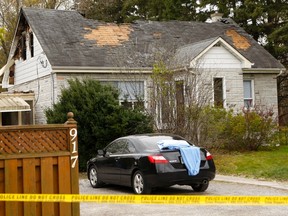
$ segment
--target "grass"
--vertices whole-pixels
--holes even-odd
[[[282,146],[274,150],[268,151],[264,151],[237,153],[221,153],[217,152],[213,154],[213,156],[217,171],[218,174],[229,175],[241,176],[260,179],[269,180],[284,181],[288,181],[288,146]]]

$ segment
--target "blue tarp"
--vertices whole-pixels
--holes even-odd
[[[182,157],[184,163],[188,171],[188,175],[189,175],[193,176],[198,174],[199,172],[201,159],[200,152],[200,148],[195,146],[192,146],[184,140],[162,140],[157,143],[159,147],[161,150],[168,149],[172,150],[175,149],[180,150],[180,153]]]

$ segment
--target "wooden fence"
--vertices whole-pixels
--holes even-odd
[[[77,131],[77,127],[76,123],[73,119],[73,114],[69,113],[67,122],[62,125],[42,125],[6,127],[0,127],[0,193],[47,194],[79,194],[78,148]],[[23,215],[27,216],[46,215],[76,216],[80,215],[80,210],[79,203],[49,202],[28,202],[0,201],[0,216],[12,216]]]

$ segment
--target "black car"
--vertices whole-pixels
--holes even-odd
[[[102,150],[98,150],[98,155],[87,162],[87,170],[88,178],[92,187],[97,188],[102,186],[106,183],[132,187],[136,194],[149,194],[153,188],[162,187],[168,187],[174,185],[190,185],[194,191],[201,192],[205,191],[209,185],[209,181],[213,180],[215,176],[215,167],[212,156],[206,149],[195,146],[180,136],[168,134],[143,134],[139,135],[133,135],[119,138],[113,141]]]

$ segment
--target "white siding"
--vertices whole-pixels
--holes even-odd
[[[205,75],[207,79],[207,82],[213,85],[213,77],[219,77],[223,78],[224,94],[224,107],[229,108],[227,107],[232,107],[236,110],[242,109],[244,104],[243,99],[243,83],[242,64],[240,60],[238,59],[225,48],[221,46],[219,47],[213,47],[204,54],[198,61],[198,65],[195,66],[195,70],[204,71],[210,76]],[[214,103],[213,101],[210,102]],[[213,94],[213,92],[210,93]]]
[[[202,68],[223,68],[221,69],[230,68],[242,68],[242,64],[240,60],[238,59],[225,48],[221,46],[219,47],[213,47],[204,54],[198,62],[197,65],[198,63],[197,67]]]
[[[38,40],[34,34],[34,57],[30,58],[30,50],[28,45],[27,50],[27,58],[24,62],[22,59],[15,60],[15,71],[14,84],[17,85],[24,83],[28,81],[43,77],[51,73],[52,69],[50,64],[41,47]]]
[[[254,81],[254,88],[255,106],[258,107],[260,106],[261,109],[264,110],[272,109],[276,117],[278,114],[278,105],[277,92],[277,88],[276,75],[274,74],[245,74],[244,77],[246,78],[253,79]]]

